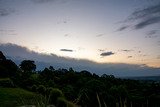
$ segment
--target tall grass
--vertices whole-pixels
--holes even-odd
[[[102,107],[102,102],[101,104],[102,101],[100,99],[98,94],[96,92],[96,95],[98,103],[98,107]],[[107,107],[106,103],[103,101],[103,103],[104,107]]]

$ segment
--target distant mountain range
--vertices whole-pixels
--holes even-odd
[[[136,80],[140,80],[153,81],[159,81],[160,83],[160,75],[158,76],[145,76],[131,77],[124,77],[124,79],[131,79]]]

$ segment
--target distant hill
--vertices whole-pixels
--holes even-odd
[[[124,79],[131,79],[136,80],[140,80],[153,81],[159,81],[160,83],[160,75],[158,76],[146,76],[132,77],[124,77]]]

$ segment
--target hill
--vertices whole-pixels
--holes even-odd
[[[129,79],[138,80],[151,81],[155,81],[160,82],[160,76],[140,76],[138,77],[125,77],[125,79]]]
[[[27,91],[23,89],[19,88],[0,88],[0,107],[15,107],[23,105],[32,104],[37,96],[35,93]]]

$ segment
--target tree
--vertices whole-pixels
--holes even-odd
[[[56,70],[52,67],[54,66],[49,66],[49,70],[53,71]]]
[[[11,60],[7,59],[6,58],[0,50],[0,77],[11,77],[15,76],[18,70],[18,68],[16,64]]]
[[[45,68],[40,74],[42,78],[46,80],[46,81],[53,80],[54,75],[52,70],[51,70],[47,68]]]
[[[6,58],[0,50],[0,60],[6,60]]]
[[[23,60],[20,65],[20,68],[26,72],[27,71],[35,71],[36,70],[36,66],[34,61],[30,60]]]
[[[79,73],[82,75],[88,77],[92,77],[92,74],[88,71],[84,70]]]
[[[57,88],[51,88],[50,91],[50,95],[49,93],[50,97],[50,100],[52,104],[56,104],[59,97],[64,97],[63,93],[62,92],[62,91]]]

